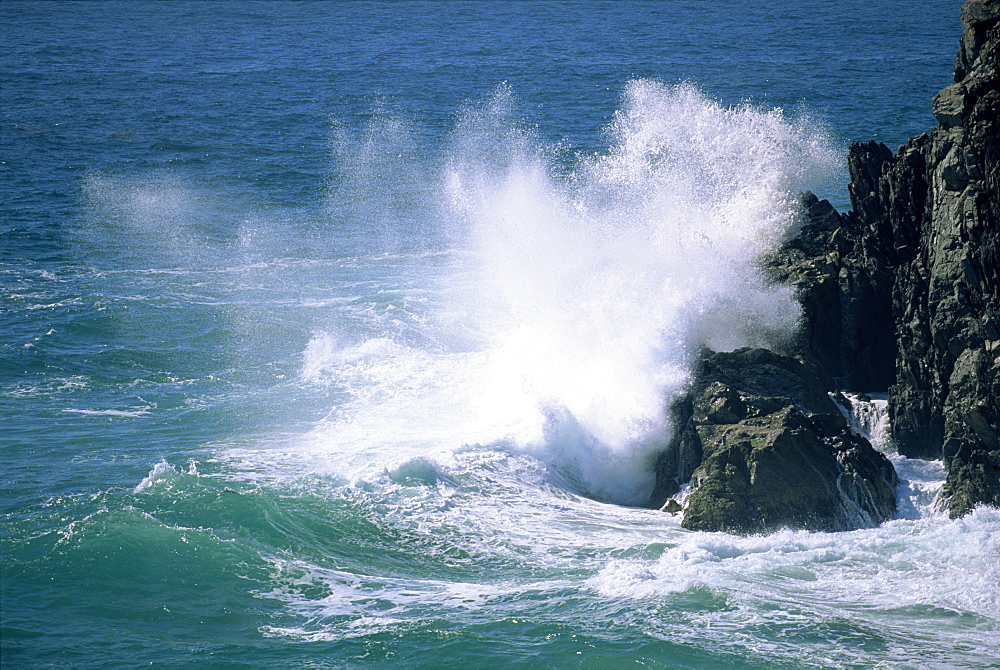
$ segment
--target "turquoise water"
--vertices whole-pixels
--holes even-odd
[[[2,508],[2,650],[4,667],[199,666],[441,667],[458,662],[487,667],[983,667],[1000,657],[1000,513],[984,508],[957,522],[941,517],[933,503],[943,477],[940,465],[893,457],[902,478],[899,518],[879,528],[836,534],[792,532],[749,538],[684,531],[673,516],[634,507],[649,492],[651,458],[669,430],[662,407],[683,385],[696,347],[748,345],[793,326],[798,313],[790,295],[762,283],[754,261],[795,228],[794,194],[808,187],[846,210],[846,144],[874,138],[893,146],[933,126],[928,99],[948,83],[959,32],[957,2],[807,2],[788,7],[719,3],[4,2],[0,56],[0,504]]]

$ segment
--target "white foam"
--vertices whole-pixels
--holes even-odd
[[[103,409],[97,410],[85,409],[67,408],[62,410],[63,412],[83,415],[88,416],[106,416],[111,417],[134,418],[148,415],[150,410],[154,407],[150,406],[143,406],[145,407],[128,410]]]
[[[797,228],[797,194],[835,168],[823,134],[772,110],[720,106],[690,86],[669,87],[650,81],[635,81],[626,90],[623,107],[608,130],[608,151],[560,172],[545,155],[545,148],[513,120],[514,95],[505,87],[482,106],[468,109],[455,130],[436,204],[424,201],[428,178],[406,124],[388,115],[378,116],[358,143],[336,138],[339,180],[329,199],[336,219],[358,227],[364,252],[343,260],[375,281],[357,283],[358,300],[334,303],[339,317],[303,343],[299,382],[326,390],[337,398],[326,420],[280,456],[355,480],[422,458],[444,464],[466,444],[511,444],[538,459],[577,490],[601,499],[631,504],[644,503],[653,484],[652,461],[670,433],[665,407],[686,383],[692,356],[704,344],[719,350],[767,343],[795,326],[799,310],[789,290],[766,285],[757,262]],[[447,254],[403,253],[399,228],[415,232],[413,217],[428,219],[428,236],[446,228],[457,251]],[[129,208],[146,201],[134,188],[126,198]]]
[[[888,395],[875,393],[868,395],[845,392],[841,394],[847,401],[846,405],[838,399],[837,394],[830,394],[833,400],[848,421],[852,432],[867,439],[875,448],[887,454],[892,454],[896,452],[896,448],[892,441],[888,411]]]
[[[1000,619],[1000,511],[981,507],[961,520],[930,518],[891,521],[881,527],[842,533],[788,531],[749,537],[685,531],[668,515],[648,510],[622,508],[576,497],[533,478],[538,470],[528,457],[488,450],[460,452],[448,472],[454,484],[348,487],[329,492],[312,484],[310,495],[334,494],[337,498],[374,525],[388,552],[411,550],[451,576],[429,578],[421,560],[412,572],[358,564],[348,568],[280,556],[273,558],[269,590],[258,595],[282,602],[296,618],[266,633],[298,639],[338,640],[385,631],[404,631],[429,619],[466,625],[516,616],[544,622],[555,615],[565,626],[579,625],[607,605],[619,613],[636,612],[636,623],[651,634],[697,635],[702,643],[729,642],[733,633],[758,625],[781,630],[839,625],[885,629],[894,644],[904,644],[914,622],[961,618],[967,623],[933,630],[933,639],[995,646],[995,622]],[[668,621],[649,615],[650,610],[672,612]],[[766,635],[757,639],[782,644],[781,639]],[[885,650],[882,657],[896,658],[894,651]]]
[[[149,473],[133,490],[134,493],[139,493],[150,488],[159,483],[173,480],[182,474],[192,475],[197,476],[199,473],[197,467],[197,463],[193,460],[189,461],[188,469],[185,471],[172,465],[164,458],[152,468]]]
[[[857,394],[847,392],[840,394],[829,394],[847,420],[851,431],[869,441],[875,449],[879,450],[889,458],[898,475],[899,483],[896,490],[897,518],[904,519],[936,518],[943,519],[947,516],[940,504],[940,497],[946,474],[943,462],[907,458],[897,453],[896,446],[892,440],[888,410],[888,397],[885,393]]]
[[[996,619],[1000,614],[997,597],[1000,580],[1000,518],[997,511],[982,507],[965,519],[943,523],[937,519],[891,521],[881,528],[834,534],[787,530],[768,536],[739,537],[718,533],[689,533],[655,560],[613,560],[590,580],[591,586],[607,597],[648,599],[702,587],[730,595],[752,609],[765,603],[795,602],[824,603],[851,611],[863,608],[890,610],[905,606],[933,604]]]
[[[900,481],[896,491],[897,496],[897,518],[905,519],[935,518],[942,520],[947,519],[947,513],[940,503],[942,491],[946,475],[945,467],[941,460],[930,461],[906,458],[897,454],[890,454],[889,457],[892,462]]]
[[[176,477],[178,473],[176,468],[165,460],[162,460],[156,464],[146,477],[134,488],[134,492],[138,493],[152,486],[157,482]]]

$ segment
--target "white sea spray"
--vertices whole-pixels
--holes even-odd
[[[639,503],[649,488],[649,460],[667,435],[666,404],[684,385],[693,354],[704,345],[720,351],[766,343],[791,331],[800,313],[789,289],[767,285],[759,270],[760,259],[796,230],[798,193],[830,172],[835,156],[822,134],[807,124],[790,121],[780,110],[759,110],[750,106],[724,107],[687,84],[673,87],[638,79],[626,88],[623,106],[608,129],[608,152],[582,161],[571,174],[559,174],[528,134],[511,121],[512,92],[502,86],[488,105],[469,111],[458,128],[446,186],[481,273],[480,291],[471,299],[491,307],[472,311],[490,337],[491,356],[507,387],[497,401],[535,407],[543,420],[543,443],[556,463],[575,472],[585,489],[602,498]]]

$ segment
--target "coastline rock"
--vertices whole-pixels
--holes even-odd
[[[772,279],[795,286],[804,309],[797,354],[812,357],[847,390],[889,392],[890,429],[901,455],[944,460],[948,473],[944,494],[952,517],[968,513],[976,504],[1000,505],[1000,185],[1000,0],[970,0],[963,5],[962,36],[955,66],[955,83],[941,91],[931,103],[939,127],[904,144],[895,155],[883,145],[873,142],[852,145],[848,158],[852,212],[841,216],[809,194],[802,201],[807,220],[799,240],[792,241],[764,264]]]
[[[794,287],[803,311],[801,325],[793,346],[793,352],[798,356],[815,360],[826,374],[836,379],[847,389],[870,390],[886,389],[895,379],[895,325],[890,311],[893,280],[892,270],[883,260],[885,243],[877,237],[864,235],[856,216],[838,214],[827,201],[819,201],[812,193],[804,193],[801,202],[805,222],[798,236],[764,261],[765,274],[773,281]],[[880,157],[885,147],[873,144],[871,148]]]
[[[969,0],[962,5],[962,36],[955,64],[955,83],[935,96],[931,105],[938,127],[905,143],[896,153],[876,142],[854,144],[848,154],[852,211],[842,215],[810,193],[802,196],[803,228],[761,264],[770,280],[794,287],[804,313],[799,330],[784,355],[762,350],[703,354],[688,393],[671,406],[675,434],[657,462],[652,506],[670,504],[682,485],[691,482],[682,525],[694,529],[754,533],[783,527],[840,530],[879,523],[895,515],[895,473],[890,463],[864,440],[851,434],[827,395],[838,387],[856,392],[888,392],[890,431],[900,454],[913,458],[943,459],[948,473],[942,496],[951,517],[962,516],[981,503],[1000,507],[1000,59],[1000,0]]]
[[[762,349],[742,349],[728,353],[706,352],[699,363],[690,392],[673,406],[676,435],[657,463],[657,486],[650,503],[676,512],[676,501],[670,499],[687,480],[694,488],[686,500],[682,526],[694,530],[751,533],[766,532],[786,527],[833,531],[872,526],[894,516],[896,475],[891,463],[865,440],[850,433],[844,418],[828,394],[834,387],[815,367],[799,359]]]
[[[889,389],[890,428],[901,453],[910,457],[943,458],[948,472],[944,493],[951,516],[962,516],[978,504],[1000,505],[1000,319],[1000,101],[998,66],[1000,62],[1000,1],[971,0],[963,5],[963,31],[955,69],[956,82],[934,97],[932,108],[939,125],[930,135],[913,139],[894,156],[877,155],[858,147],[852,148],[852,180],[875,192],[875,198],[859,198],[852,187],[853,215],[861,226],[861,244],[882,242],[878,261],[894,275],[890,312],[896,324],[895,382]]]

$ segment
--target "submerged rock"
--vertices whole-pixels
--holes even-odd
[[[674,405],[676,435],[657,463],[657,487],[650,502],[658,508],[679,490],[681,484],[691,480],[693,490],[686,500],[682,526],[694,530],[754,533],[788,527],[835,531],[875,525],[894,516],[896,476],[893,466],[864,439],[851,434],[843,417],[828,395],[833,385],[819,370],[801,360],[762,349],[743,349],[728,353],[707,353],[700,361],[690,393]]]

